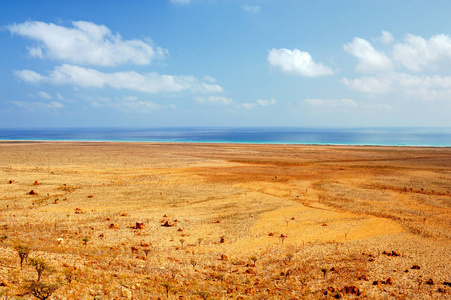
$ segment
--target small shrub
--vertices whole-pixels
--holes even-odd
[[[31,294],[37,298],[43,300],[48,299],[52,294],[52,293],[62,286],[59,284],[49,284],[43,283],[39,281],[32,281],[27,284],[23,287],[29,292],[27,293]]]
[[[17,245],[13,248],[17,251],[20,258],[20,263],[21,271],[23,268],[23,264],[24,260],[26,262],[28,258],[28,256],[31,250],[27,245]]]

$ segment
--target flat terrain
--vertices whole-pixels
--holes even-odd
[[[42,258],[48,265],[42,276],[41,284],[55,284],[58,288],[49,299],[389,299],[451,299],[451,148],[205,144],[44,142],[0,142],[0,298],[5,299],[33,299],[26,285],[38,278],[34,266],[24,263],[22,271],[16,245],[30,248],[29,258]]]

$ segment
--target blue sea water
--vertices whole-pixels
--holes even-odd
[[[451,147],[451,128],[313,128],[197,128],[190,127],[186,128],[86,128],[46,129],[0,129],[0,140],[53,141],[113,141],[136,142],[157,142],[232,143],[279,144],[308,144],[331,145],[372,145],[405,146],[428,146]]]

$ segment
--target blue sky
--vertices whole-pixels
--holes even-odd
[[[103,1],[17,1],[0,1],[0,128],[46,127],[127,127],[233,126],[365,127],[374,126],[420,126],[451,127],[451,116],[451,1],[387,1],[201,0]]]

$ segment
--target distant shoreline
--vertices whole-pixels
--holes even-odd
[[[11,141],[42,141],[49,142],[54,141],[77,142],[142,142],[165,143],[236,144],[316,145],[367,146],[425,147],[451,147],[451,128],[309,128],[293,128],[287,127],[279,128],[269,127],[267,128],[135,128],[123,128],[39,129],[0,129],[0,140]]]
[[[0,140],[0,145],[7,144],[84,144],[89,143],[118,145],[123,144],[140,144],[171,145],[179,145],[194,146],[198,145],[211,146],[226,146],[230,145],[251,146],[278,146],[282,147],[287,146],[297,146],[326,147],[337,147],[380,148],[396,148],[400,149],[405,148],[422,148],[420,149],[435,148],[440,149],[447,148],[451,148],[451,146],[420,145],[382,145],[360,144],[320,144],[278,143],[255,143],[237,142],[233,143],[229,142],[181,142],[177,141],[173,142],[162,141],[121,141],[95,140]]]

